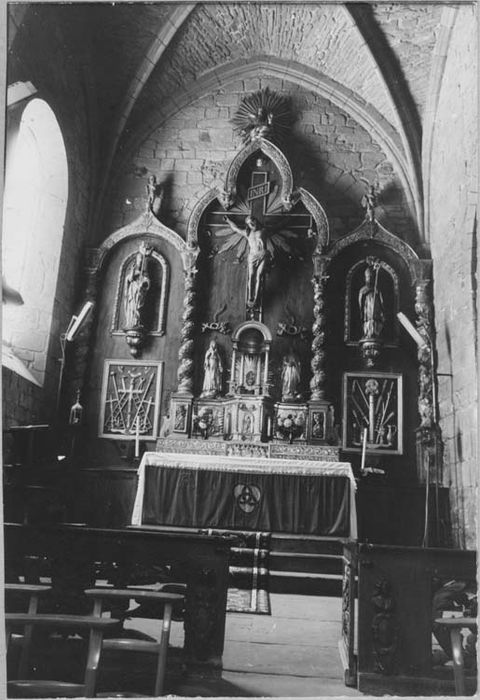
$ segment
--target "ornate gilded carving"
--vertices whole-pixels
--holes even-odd
[[[269,456],[272,458],[300,459],[313,459],[321,461],[339,461],[339,448],[322,446],[308,445],[296,443],[292,445],[285,443],[272,443],[269,447]]]
[[[99,426],[99,437],[108,438],[136,440],[157,438],[158,430],[159,400],[161,393],[161,386],[163,363],[159,362],[111,361],[105,360]]]
[[[241,136],[244,142],[248,144],[263,139],[267,139],[273,142],[283,142],[293,122],[293,116],[291,112],[289,99],[272,91],[268,87],[247,96],[243,99],[231,121],[235,129]]]
[[[371,600],[374,611],[371,625],[373,648],[373,652],[375,660],[375,671],[385,675],[390,675],[394,672],[395,660],[398,643],[398,623],[396,617],[394,600],[392,594],[390,585],[386,578],[381,578],[376,582],[373,596]]]
[[[418,400],[418,407],[420,418],[420,428],[431,428],[434,423],[433,389],[432,344],[432,321],[433,311],[429,291],[429,279],[417,279],[415,286],[415,301],[416,325],[419,332],[425,339],[425,346],[417,348],[418,365],[418,383],[419,387]]]
[[[376,222],[377,229],[375,235],[375,242],[380,243],[397,252],[400,257],[404,259],[408,266],[413,281],[415,275],[416,267],[420,261],[419,257],[411,247],[397,236],[393,234],[381,225],[380,223]],[[328,251],[329,256],[333,259],[348,247],[355,243],[363,241],[371,241],[372,236],[370,222],[364,221],[360,226],[351,233],[335,241]]]
[[[329,243],[329,229],[327,216],[324,210],[318,201],[313,195],[300,186],[297,191],[300,199],[313,218],[316,226],[316,253],[322,254]]]
[[[377,453],[403,454],[403,426],[402,375],[393,373],[344,372],[344,387],[343,404],[344,408],[343,433],[343,448],[350,450],[362,451],[364,431],[367,430],[367,441],[365,445],[368,452]]]
[[[312,328],[313,339],[312,340],[312,357],[311,361],[312,377],[310,382],[311,396],[311,400],[323,400],[325,397],[325,384],[326,378],[325,365],[326,361],[325,342],[325,329],[326,325],[325,310],[325,290],[328,277],[327,271],[330,259],[325,257],[315,256],[314,261],[315,266],[314,275],[312,280],[314,304],[313,311],[314,320]]]
[[[309,332],[307,328],[296,324],[294,315],[290,317],[290,322],[286,321],[280,321],[277,325],[276,335],[281,337],[285,336],[294,337],[300,337],[301,340],[305,340],[309,337]]]
[[[201,197],[193,209],[188,221],[187,228],[187,246],[192,247],[196,247],[198,244],[198,230],[201,218],[204,212],[209,205],[216,200],[218,200],[221,195],[217,189],[211,189]],[[224,190],[230,191],[227,186]]]
[[[342,584],[342,637],[348,649],[350,642],[350,637],[352,622],[350,614],[353,591],[351,589],[352,566],[350,561],[344,560],[344,564]]]
[[[214,331],[226,335],[232,332],[228,322],[218,321],[218,317],[226,310],[227,306],[225,303],[213,316],[213,321],[209,321],[202,323],[201,332],[204,333],[208,331]]]
[[[245,161],[260,150],[265,156],[271,160],[278,169],[280,175],[281,185],[280,199],[284,204],[286,210],[292,201],[293,193],[293,175],[288,161],[282,151],[272,143],[264,139],[260,139],[251,143],[244,147],[233,159],[227,172],[224,191],[228,193],[231,198],[236,196],[237,181],[240,171]],[[215,192],[215,197],[218,197],[218,192]],[[206,205],[205,203],[202,209],[202,213]]]
[[[220,440],[211,438],[207,441],[200,439],[172,439],[160,437],[156,444],[156,450],[165,453],[194,453],[198,454],[274,458],[283,458],[296,460],[313,459],[320,461],[339,461],[340,452],[338,447],[319,445],[307,445],[303,443],[295,443],[291,446],[288,442],[270,443],[250,443]]]
[[[275,405],[275,413],[274,436],[278,439],[287,440],[291,445],[294,440],[305,439],[307,409],[306,405],[299,406],[294,404],[287,404],[281,403]]]

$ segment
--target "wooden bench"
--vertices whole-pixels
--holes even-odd
[[[461,630],[465,628],[477,632],[477,619],[469,617],[446,617],[436,619],[434,623],[449,631],[452,649],[452,655],[455,690],[457,696],[465,696],[465,686],[464,663],[462,640]]]
[[[101,616],[104,601],[129,600],[133,599],[138,602],[143,601],[150,601],[163,604],[163,611],[161,625],[159,623],[159,641],[152,641],[124,638],[108,638],[103,641],[103,650],[129,651],[154,654],[156,658],[156,669],[153,696],[160,696],[163,692],[173,606],[176,603],[183,603],[184,595],[151,590],[131,589],[95,588],[84,591],[86,596],[93,599],[94,603],[93,616]]]
[[[221,669],[224,643],[228,578],[228,560],[232,539],[195,533],[165,532],[158,528],[149,529],[145,528],[111,529],[68,526],[27,526],[6,523],[5,528],[5,558],[8,571],[9,562],[17,572],[23,558],[30,556],[45,557],[56,564],[56,575],[52,580],[53,591],[61,607],[62,595],[72,598],[76,584],[79,603],[89,603],[82,592],[93,585],[82,585],[87,570],[93,570],[98,562],[115,566],[125,577],[124,583],[114,582],[118,589],[134,582],[127,577],[138,566],[146,570],[170,566],[177,575],[175,579],[186,582],[184,631],[184,655],[186,664],[190,667],[209,668],[209,672]]]
[[[111,618],[107,619],[91,616],[62,615],[17,613],[6,613],[5,617],[7,645],[8,649],[13,627],[23,626],[25,630],[34,627],[45,627],[49,630],[65,633],[78,632],[89,632],[88,650],[83,683],[76,683],[59,680],[28,679],[28,662],[31,649],[31,638],[27,650],[27,667],[21,679],[8,681],[7,686],[9,697],[31,697],[35,698],[64,697],[94,697],[97,673],[102,648],[103,632],[118,627],[119,621]]]

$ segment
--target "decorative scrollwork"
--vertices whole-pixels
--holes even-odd
[[[213,331],[221,333],[226,335],[232,332],[228,322],[218,321],[218,317],[226,310],[227,306],[225,303],[213,316],[213,321],[209,321],[202,323],[202,327],[201,332]]]
[[[395,658],[398,644],[398,623],[395,616],[395,605],[391,590],[390,584],[386,578],[380,578],[375,585],[374,593],[371,600],[374,610],[371,626],[373,645],[373,650],[375,661],[375,668],[376,672],[386,675],[391,675],[394,671]]]
[[[280,321],[277,326],[276,334],[281,337],[285,336],[296,337],[300,337],[302,341],[307,339],[309,335],[309,331],[305,326],[296,325],[294,316],[291,316],[291,321]]]

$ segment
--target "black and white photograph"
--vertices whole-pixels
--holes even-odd
[[[3,620],[1,627],[0,696],[10,698],[119,697],[310,698],[475,696],[477,692],[478,387],[480,358],[478,351],[478,4],[476,0],[281,1],[7,1],[2,11],[3,141],[2,196],[2,366]]]

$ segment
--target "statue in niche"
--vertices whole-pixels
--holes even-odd
[[[283,358],[282,378],[282,401],[289,401],[294,400],[299,397],[298,393],[298,389],[300,382],[300,373],[301,369],[299,359],[292,353],[290,353]]]
[[[129,271],[126,277],[125,310],[125,326],[128,330],[142,325],[141,318],[142,308],[144,307],[146,298],[151,285],[151,281],[148,273],[147,260],[151,253],[153,248],[142,242]]]
[[[365,278],[365,284],[361,287],[358,297],[359,308],[362,322],[363,334],[363,339],[371,339],[380,337],[385,323],[385,317],[383,299],[382,295],[378,287],[378,274],[380,266],[377,262],[372,265],[367,265],[364,272]]]
[[[295,238],[295,234],[289,231],[268,232],[253,216],[249,215],[245,219],[245,228],[238,227],[228,216],[224,216],[225,221],[233,232],[230,236],[229,240],[220,247],[217,252],[221,254],[238,246],[237,251],[237,262],[241,261],[246,251],[248,251],[247,307],[251,309],[260,307],[263,284],[268,263],[272,260],[279,249],[291,255],[293,251],[286,238]],[[228,235],[228,233],[217,232],[217,236]]]
[[[221,393],[222,385],[222,377],[223,367],[217,344],[215,340],[211,340],[208,348],[205,354],[204,361],[204,378],[201,396],[204,397],[214,397]]]

